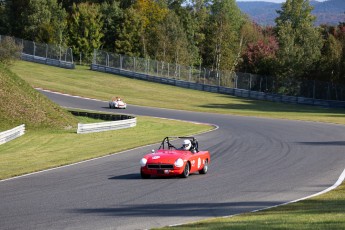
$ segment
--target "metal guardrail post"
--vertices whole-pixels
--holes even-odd
[[[46,58],[48,58],[48,44],[44,44],[46,45]]]

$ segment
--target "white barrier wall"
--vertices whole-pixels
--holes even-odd
[[[25,131],[25,124],[21,125],[12,129],[2,132],[0,132],[0,145],[8,142],[23,135],[24,135]]]
[[[104,131],[115,130],[133,127],[137,126],[136,125],[136,118],[132,118],[134,119],[121,120],[108,122],[94,123],[88,124],[84,124],[78,123],[78,127],[77,132],[78,134],[83,133],[101,132]]]

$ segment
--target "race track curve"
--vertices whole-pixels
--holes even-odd
[[[321,191],[333,185],[345,167],[345,127],[341,125],[235,116],[151,108],[129,105],[126,110],[109,110],[106,102],[97,101],[44,92],[43,93],[61,106],[120,113],[160,117],[208,123],[218,125],[220,129],[197,136],[201,149],[208,149],[211,153],[211,162],[208,174],[204,175],[195,174],[186,179],[174,178],[141,180],[139,173],[139,161],[144,154],[154,148],[158,148],[157,144],[90,161],[3,181],[0,182],[0,229],[145,229],[195,221],[207,218],[241,213],[276,205],[308,196]]]

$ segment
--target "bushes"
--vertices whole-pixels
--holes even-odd
[[[0,63],[1,63],[7,66],[11,65],[15,60],[19,59],[23,48],[22,45],[20,45],[16,44],[13,38],[9,37],[0,37]]]

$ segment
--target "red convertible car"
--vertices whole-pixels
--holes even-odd
[[[207,151],[199,151],[198,146],[198,141],[193,137],[165,137],[162,142],[158,150],[152,150],[152,153],[145,155],[140,161],[140,173],[142,178],[145,179],[149,178],[152,176],[179,176],[183,178],[187,178],[190,174],[195,172],[199,172],[199,174],[206,174],[208,170],[208,166],[210,162],[210,153]],[[182,147],[180,148],[175,147],[171,142],[172,139],[184,139]]]

